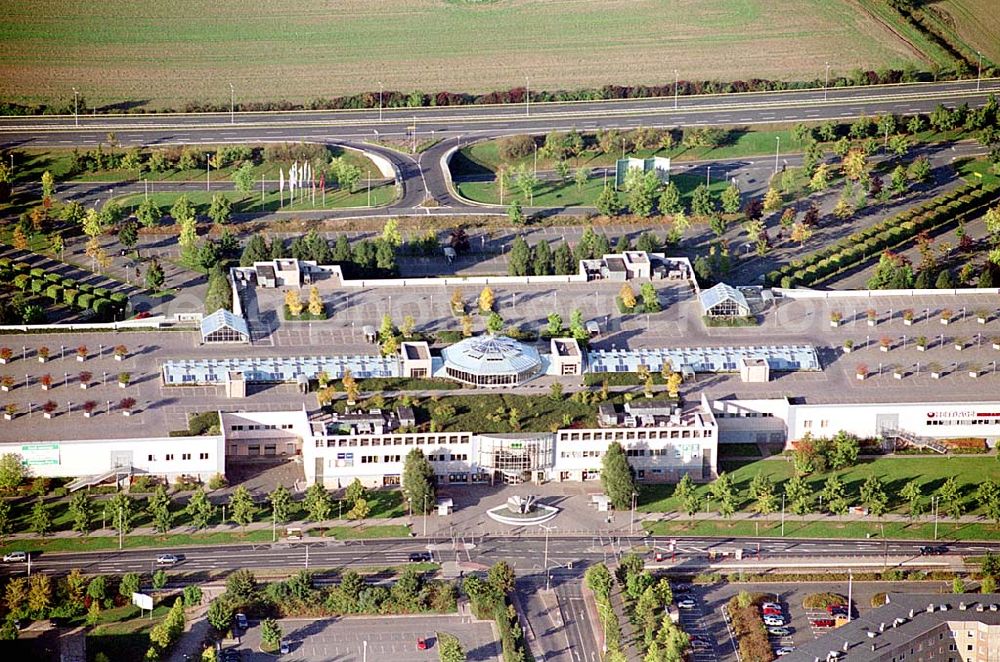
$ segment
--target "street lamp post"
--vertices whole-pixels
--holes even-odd
[[[828,101],[828,89],[829,81],[830,65],[828,61],[826,64],[826,75],[824,87],[824,101]]]
[[[379,121],[381,124],[383,116],[382,114],[383,102],[383,83],[380,81],[378,81],[379,89]]]
[[[936,542],[938,535],[938,520],[939,498],[937,495],[932,498],[932,503],[934,514],[934,539]]]
[[[707,165],[706,180],[706,187],[710,187],[710,181],[711,165]]]
[[[557,528],[556,526],[547,526],[543,524],[539,524],[545,531],[545,537],[544,558],[543,563],[546,580],[546,590],[549,590],[548,556],[548,540],[550,531]]]
[[[363,640],[363,662],[367,662],[367,640]]]
[[[785,519],[785,499],[786,495],[783,491],[782,497],[781,516],[781,537],[784,537]]]
[[[776,136],[776,149],[775,160],[774,173],[777,174],[778,170],[779,155],[780,149],[780,136]]]
[[[982,57],[982,52],[977,51],[978,58],[977,79],[977,92],[981,91],[980,90],[981,82]]]
[[[235,92],[233,84],[229,83],[231,90],[231,124],[235,124],[235,117],[234,113],[235,105]]]
[[[678,107],[678,86],[679,82],[678,75],[678,70],[676,69],[674,70],[675,76],[674,99],[674,109],[676,110]]]
[[[634,524],[636,505],[637,493],[633,491],[631,502],[630,530],[630,535],[632,535],[634,530]],[[648,315],[647,317],[647,323],[648,321]]]
[[[425,492],[423,502],[423,516],[424,514],[423,523],[423,537],[427,538],[426,537],[427,533],[427,523],[428,513],[427,502],[428,496]]]
[[[529,79],[526,75],[525,79],[526,83],[525,96],[525,100],[526,116],[530,116],[530,84]]]
[[[79,126],[78,119],[78,98],[79,94],[77,88],[73,87],[74,97],[74,116],[75,126],[77,127]]]

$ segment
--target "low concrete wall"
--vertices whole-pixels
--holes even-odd
[[[773,288],[775,295],[783,298],[792,299],[861,299],[897,296],[958,295],[995,295],[1000,294],[1000,288],[933,289],[905,289],[871,290],[831,291],[819,291],[813,290]]]
[[[177,320],[170,320],[163,316],[159,316],[138,320],[129,320],[120,322],[102,323],[81,323],[59,324],[25,325],[0,325],[0,332],[46,332],[67,332],[79,330],[103,330],[112,331],[149,328],[160,328],[165,324],[181,322]]]

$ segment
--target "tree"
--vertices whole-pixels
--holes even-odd
[[[561,317],[558,313],[553,312],[548,315],[547,320],[546,333],[551,337],[559,336],[562,332],[563,321]]]
[[[558,275],[565,275],[573,273],[575,268],[573,261],[572,251],[567,243],[563,242],[558,246],[554,252],[552,261],[553,265],[553,271]]]
[[[406,455],[403,472],[402,483],[403,492],[409,502],[411,511],[416,514],[424,514],[436,505],[436,494],[434,482],[434,470],[421,449],[415,447]]]
[[[27,476],[27,470],[20,455],[15,453],[6,453],[0,459],[0,489],[4,492],[10,492],[16,489]]]
[[[32,575],[29,579],[29,585],[27,603],[28,608],[32,614],[37,619],[45,619],[52,605],[53,599],[53,587],[51,578],[47,573],[39,572]]]
[[[42,193],[43,198],[49,198],[53,196],[55,191],[55,183],[54,178],[50,171],[47,170],[43,172],[41,177]]]
[[[284,299],[284,304],[290,316],[299,317],[304,309],[304,304],[301,298],[301,292],[297,289],[290,289],[285,292]]]
[[[249,161],[244,161],[240,167],[233,171],[231,175],[231,179],[237,191],[244,194],[248,194],[252,191],[254,182],[253,179],[253,164]]]
[[[925,182],[930,177],[931,171],[931,165],[926,155],[921,155],[911,163],[907,172],[909,179],[918,182]]]
[[[508,595],[513,591],[516,577],[513,568],[505,561],[501,560],[493,564],[488,571],[487,578],[488,583],[494,587],[499,592],[504,595]]]
[[[989,479],[981,483],[976,493],[976,498],[983,510],[986,517],[1000,523],[1000,486],[994,481]]]
[[[316,482],[307,489],[303,500],[303,504],[310,520],[315,521],[323,521],[329,518],[331,513],[332,507],[329,494],[322,483]]]
[[[738,184],[733,180],[721,195],[721,202],[723,211],[728,214],[735,214],[739,212],[741,205],[741,193]],[[771,188],[768,193],[772,190]]]
[[[574,173],[574,182],[578,191],[580,191],[587,183],[591,175],[591,169],[584,167],[578,167]]]
[[[164,272],[158,261],[154,259],[148,265],[145,276],[145,283],[148,290],[159,291],[164,284],[165,278]]]
[[[520,226],[525,223],[525,219],[520,201],[515,198],[510,203],[507,210],[508,217],[511,223],[515,226]]]
[[[183,254],[190,256],[192,252],[196,249],[197,237],[197,223],[195,217],[192,215],[183,217],[178,222],[180,229],[178,241]]]
[[[353,504],[360,500],[368,498],[368,491],[357,477],[347,486],[345,493],[345,500],[350,503]]]
[[[860,451],[860,442],[856,436],[843,431],[839,431],[832,440],[832,447],[830,453],[830,465],[832,469],[837,470],[852,466],[856,463],[858,455]]]
[[[827,502],[827,507],[830,512],[836,514],[844,514],[847,510],[847,504],[845,494],[845,489],[843,483],[836,474],[831,474],[825,482],[822,492],[822,496]]]
[[[598,212],[605,216],[616,216],[620,214],[622,210],[622,204],[616,189],[606,184],[595,202],[595,206]]]
[[[619,442],[612,442],[608,447],[602,460],[601,481],[604,491],[610,500],[614,508],[621,510],[627,509],[631,504],[632,496],[637,490],[632,470],[626,459],[624,448]]]
[[[767,191],[764,197],[763,204],[764,210],[768,212],[776,211],[781,208],[782,202],[781,195],[776,188],[771,187]]]
[[[631,286],[624,282],[619,292],[619,297],[622,303],[623,307],[629,310],[633,309],[636,306],[637,302],[635,294]]]
[[[53,526],[51,514],[41,497],[39,497],[32,509],[30,517],[30,530],[38,535],[43,537],[51,531]]]
[[[629,207],[634,215],[644,218],[650,216],[654,208],[657,193],[661,185],[657,172],[653,169],[643,174],[639,169],[628,171],[639,173],[632,182],[626,181],[629,198]]]
[[[280,644],[282,636],[282,632],[278,622],[271,618],[267,618],[260,625],[262,647],[267,648],[272,650],[277,648]]]
[[[245,530],[246,526],[254,520],[257,508],[249,491],[244,485],[239,485],[230,495],[229,504],[232,520],[237,523]]]
[[[714,499],[720,502],[720,513],[725,517],[730,517],[735,512],[738,501],[738,496],[735,484],[731,476],[726,472],[722,472],[715,481],[710,484],[710,491]]]
[[[0,542],[2,542],[5,537],[11,533],[12,526],[11,511],[11,505],[6,499],[0,498]]]
[[[671,181],[664,188],[662,192],[658,203],[659,209],[661,214],[676,214],[682,210],[681,195],[675,183]]]
[[[713,214],[710,216],[709,223],[710,227],[717,237],[721,237],[725,232],[727,228],[727,223],[725,218],[720,214]]]
[[[445,632],[439,632],[438,636],[439,656],[440,662],[466,662],[467,658],[459,640],[455,636]]]
[[[792,226],[791,239],[800,243],[800,247],[811,238],[813,232],[804,222],[797,222]]]
[[[494,335],[498,334],[503,330],[504,322],[502,316],[495,312],[491,312],[488,316],[486,322],[486,328],[487,332]]]
[[[192,525],[197,529],[202,529],[208,526],[208,524],[215,512],[215,508],[209,499],[203,488],[199,487],[192,495],[183,511],[192,519]]]
[[[860,494],[861,500],[868,508],[870,513],[877,517],[885,513],[888,503],[888,497],[881,479],[876,475],[872,474],[866,480],[861,489]]]
[[[529,265],[531,258],[531,250],[523,237],[519,236],[514,239],[511,245],[508,267],[508,274],[512,276],[524,276],[528,275]]]
[[[162,218],[162,212],[153,199],[146,198],[136,207],[135,215],[139,222],[145,227],[149,228],[157,226]]]
[[[139,574],[134,572],[124,573],[119,584],[119,594],[126,598],[131,599],[133,593],[139,592],[141,585],[141,579]]]
[[[588,338],[589,334],[585,326],[583,318],[583,312],[579,309],[574,309],[571,314],[569,329],[571,336],[578,341],[582,341]]]
[[[271,505],[273,518],[276,523],[282,524],[288,522],[292,499],[292,496],[289,490],[283,485],[279,484],[268,496],[268,500]]]
[[[137,244],[138,238],[138,229],[136,223],[128,218],[119,226],[118,237],[119,242],[127,249],[131,250]]]
[[[91,497],[85,492],[76,492],[71,499],[69,505],[69,513],[72,520],[72,530],[82,533],[89,533],[94,516],[94,507]]]
[[[329,173],[333,175],[336,180],[339,187],[352,193],[360,181],[363,173],[360,167],[347,163],[342,157],[338,157],[331,160]]]
[[[944,267],[938,275],[935,281],[935,289],[954,289],[954,282],[952,278],[950,270]]]
[[[215,193],[212,198],[208,213],[209,218],[217,225],[227,224],[231,219],[232,207],[232,203],[230,199],[221,193]]]
[[[314,285],[310,287],[309,293],[308,310],[311,315],[316,317],[321,316],[324,310],[324,306],[317,286]]]
[[[810,181],[809,188],[814,192],[820,192],[826,190],[829,186],[830,177],[829,166],[825,163],[820,163],[817,167]]]
[[[206,618],[210,625],[218,632],[223,633],[231,628],[234,615],[234,611],[229,601],[224,597],[215,598],[210,604],[206,613]]]
[[[394,248],[399,248],[402,244],[402,236],[399,227],[398,219],[393,217],[388,219],[384,224],[381,236],[382,241],[387,243]]]
[[[357,381],[353,376],[349,369],[345,369],[341,381],[349,404],[353,404],[358,399],[360,390]]]
[[[157,532],[162,534],[168,532],[173,525],[173,514],[170,509],[171,501],[165,486],[161,484],[157,486],[153,493],[149,497],[147,501],[146,510],[152,518],[154,527]]]
[[[845,175],[849,180],[858,181],[867,173],[868,166],[867,155],[863,150],[856,149],[852,149],[842,158],[842,168]]]
[[[493,291],[489,286],[485,286],[478,297],[478,303],[481,313],[488,313],[492,311],[495,303],[495,297]]]
[[[691,201],[691,213],[698,216],[707,216],[711,214],[715,211],[715,206],[708,186],[704,184],[700,184],[693,190]]]
[[[801,515],[809,513],[812,508],[812,491],[807,484],[803,476],[796,474],[785,484],[785,495],[791,510],[795,513]]]
[[[890,190],[898,196],[906,191],[908,182],[907,177],[906,170],[902,165],[898,165],[890,172]]]
[[[911,518],[919,516],[923,511],[922,492],[921,485],[918,479],[913,479],[906,483],[900,492],[900,496],[907,501],[909,508],[909,514]]]

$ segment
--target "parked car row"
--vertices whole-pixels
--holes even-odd
[[[786,625],[787,622],[783,607],[779,603],[769,602],[764,602],[761,606],[761,616],[769,637],[776,638],[789,637],[792,633],[792,629]],[[795,650],[793,646],[780,645],[776,645],[774,649],[775,655],[780,657],[791,653]]]

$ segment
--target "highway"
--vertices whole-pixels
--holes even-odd
[[[262,570],[306,568],[382,567],[407,564],[411,552],[430,550],[436,562],[457,562],[458,566],[475,570],[505,559],[521,576],[543,575],[545,537],[533,536],[493,537],[280,542],[246,545],[172,547],[168,550],[182,559],[171,571],[190,573],[221,573],[240,568]],[[634,549],[644,554],[657,550],[668,552],[673,539],[677,565],[684,570],[699,571],[708,567],[708,552],[731,553],[736,549],[744,549],[744,561],[765,564],[797,559],[810,563],[833,559],[879,562],[886,558],[896,562],[920,560],[919,547],[931,541],[829,540],[778,538],[660,538],[598,535],[594,536],[552,536],[549,541],[548,563],[553,572],[575,575],[594,562],[612,562],[617,556]],[[45,553],[33,557],[31,570],[62,574],[75,567],[90,573],[149,572],[155,568],[156,549],[126,550],[122,551]],[[947,545],[951,556],[977,556],[989,551],[1000,552],[1000,542],[941,543]],[[24,572],[24,564],[7,564],[2,567],[5,574]],[[923,558],[926,563],[940,564],[942,556]],[[662,568],[670,567],[674,563],[662,563]]]
[[[310,141],[364,148],[382,155],[395,164],[403,194],[389,209],[326,213],[322,216],[409,214],[500,213],[502,208],[467,204],[452,194],[443,160],[451,149],[470,141],[506,135],[576,129],[581,130],[682,127],[701,125],[743,126],[795,122],[845,121],[855,117],[890,112],[901,114],[932,111],[938,104],[981,106],[989,93],[1000,90],[1000,79],[932,83],[809,90],[681,97],[671,98],[531,104],[396,109],[376,110],[239,113],[188,114],[0,117],[0,145],[7,147],[90,147],[107,140],[107,133],[114,132],[120,145],[146,145],[244,143]],[[431,138],[439,142],[416,156],[365,143],[373,139],[410,140],[415,128],[417,144]],[[428,199],[435,199],[437,207],[420,206]]]

